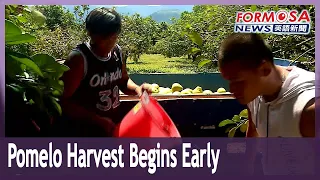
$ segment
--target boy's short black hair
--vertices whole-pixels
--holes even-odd
[[[247,67],[251,68],[255,68],[259,66],[264,60],[273,63],[273,54],[270,48],[266,43],[263,38],[259,35],[254,33],[234,33],[225,39],[222,43],[219,50],[218,58],[219,66],[223,66],[223,65],[235,60],[241,61]]]
[[[91,11],[86,18],[86,23],[85,21],[87,31],[91,34],[94,35],[108,36],[114,34],[114,33],[119,34],[120,34],[121,30],[121,17],[114,9],[110,8],[100,7],[102,8],[97,8]]]

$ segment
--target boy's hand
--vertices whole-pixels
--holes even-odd
[[[136,92],[139,97],[141,96],[144,91],[147,91],[148,94],[151,94],[152,92],[152,85],[147,83],[145,83],[135,89]]]

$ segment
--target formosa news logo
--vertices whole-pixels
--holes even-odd
[[[311,20],[309,12],[306,10],[302,10],[300,13],[296,10],[292,10],[288,11],[284,10],[280,10],[276,12],[274,11],[263,12],[259,11],[251,12],[237,12],[236,16],[236,20],[234,28],[234,32],[243,33],[263,33],[284,34],[301,34],[301,35],[310,33],[311,25]]]

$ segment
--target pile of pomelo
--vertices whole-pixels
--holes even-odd
[[[228,93],[225,89],[221,87],[215,91],[209,90],[203,90],[203,88],[199,86],[195,87],[194,89],[188,88],[183,88],[183,86],[178,83],[173,83],[171,87],[172,88],[166,87],[161,87],[157,84],[153,83],[155,84],[152,84],[152,94],[158,95],[156,94],[165,95],[205,95],[210,95],[217,94]]]

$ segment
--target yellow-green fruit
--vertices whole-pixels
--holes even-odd
[[[32,17],[38,24],[43,25],[46,21],[46,17],[40,12],[36,10],[32,10],[31,13]]]
[[[198,86],[191,92],[194,94],[198,94],[203,92],[202,87]]]
[[[159,93],[160,94],[167,94],[172,93],[172,90],[169,88],[164,88],[160,90]]]
[[[192,89],[187,88],[187,89],[182,90],[180,94],[192,94]]]
[[[159,89],[157,87],[153,86],[152,87],[152,93],[159,93]]]
[[[159,85],[155,83],[153,83],[152,86],[152,88],[156,88],[159,89]]]
[[[226,90],[224,88],[220,88],[216,91],[219,93],[226,93]]]
[[[176,92],[171,93],[174,95],[180,95],[180,92],[176,91]]]
[[[211,90],[207,90],[203,91],[203,94],[207,95],[214,94]]]
[[[245,122],[245,123],[240,126],[240,131],[244,133],[245,133],[247,129],[248,121]]]
[[[179,83],[175,83],[173,84],[172,85],[172,89],[171,87],[172,92],[176,92],[177,90],[179,92],[184,89],[183,88]]]

